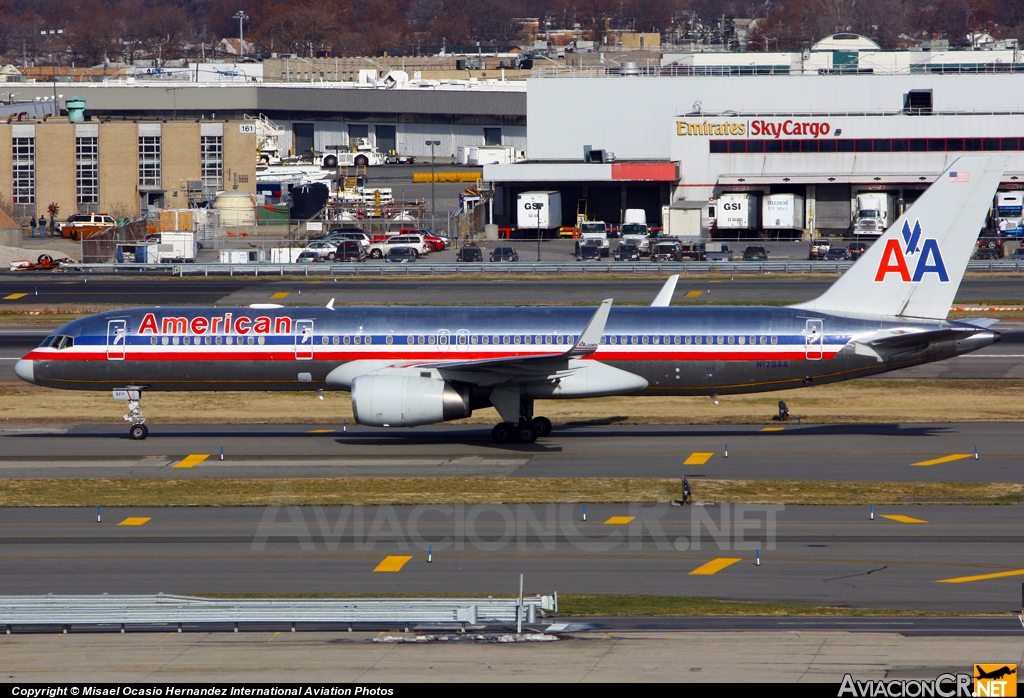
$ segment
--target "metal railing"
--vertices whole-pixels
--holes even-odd
[[[175,264],[101,264],[61,263],[62,270],[90,273],[136,273],[145,272],[168,273],[175,276],[245,275],[260,276],[328,276],[332,277],[365,276],[461,275],[472,274],[502,275],[523,274],[547,275],[556,274],[625,274],[646,275],[719,273],[723,274],[812,273],[835,274],[845,272],[854,262],[798,261],[731,262],[664,262],[660,263],[602,262],[569,262],[500,263],[438,263],[391,264],[383,263],[314,264],[278,264],[264,263],[230,264],[213,263]],[[967,269],[973,272],[1014,273],[1024,271],[1022,262],[1013,260],[969,261]]]
[[[0,626],[9,634],[18,630],[45,627],[92,629],[114,626],[124,630],[132,626],[168,626],[177,628],[203,626],[233,626],[236,631],[240,624],[304,625],[390,625],[405,624],[460,625],[536,623],[538,609],[557,612],[557,592],[551,595],[504,598],[409,598],[270,599],[210,598],[158,594],[154,596],[136,595],[113,596],[93,595],[0,596]]]

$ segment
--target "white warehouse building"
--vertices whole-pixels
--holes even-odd
[[[907,206],[961,154],[983,152],[1005,156],[1007,164],[1001,190],[1014,191],[1024,186],[1024,97],[1019,73],[984,74],[810,75],[652,76],[556,77],[531,79],[528,85],[527,118],[529,160],[515,165],[485,165],[484,178],[496,186],[495,223],[515,225],[515,197],[521,191],[539,189],[562,191],[563,225],[572,225],[583,200],[590,217],[616,224],[626,208],[645,208],[649,222],[656,226],[670,207],[702,212],[702,230],[729,234],[715,205],[723,194],[745,193],[758,202],[770,193],[802,196],[803,228],[794,234],[840,234],[849,229],[856,214],[859,193],[885,192],[897,213]]]

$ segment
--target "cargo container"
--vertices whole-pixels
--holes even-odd
[[[517,228],[520,237],[557,237],[562,221],[561,197],[558,191],[529,191],[518,194],[517,204]]]
[[[804,221],[804,198],[800,195],[784,193],[766,195],[762,200],[762,228],[767,231],[801,231],[805,228]]]
[[[745,193],[722,193],[718,199],[717,214],[717,225],[719,230],[756,232],[759,228],[759,211],[757,195]]]

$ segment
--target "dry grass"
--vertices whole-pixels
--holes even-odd
[[[665,502],[679,496],[680,480],[660,478],[465,478],[307,478],[251,479],[194,478],[190,479],[33,479],[0,481],[0,506],[96,506],[119,507],[170,506],[248,506],[291,505],[302,506],[456,504],[599,503]],[[990,505],[1019,503],[1024,497],[1024,484],[952,483],[818,482],[804,481],[700,480],[694,484],[694,496],[702,501],[762,504],[816,505],[914,504],[933,503]]]
[[[777,411],[777,401],[784,398],[791,411],[791,420],[801,419],[806,423],[930,423],[980,421],[1024,421],[1024,380],[863,380],[785,391],[746,395],[720,396],[718,406],[706,397],[679,397],[633,396],[538,402],[537,411],[557,423],[678,424],[744,424],[768,422]],[[343,420],[353,421],[349,393],[327,392],[322,402],[311,392],[244,392],[171,393],[146,393],[143,407],[151,422],[186,424],[339,424]],[[112,424],[120,423],[125,404],[114,402],[108,392],[64,391],[17,383],[0,384],[0,422]],[[495,411],[485,408],[463,423],[489,424],[498,420]]]

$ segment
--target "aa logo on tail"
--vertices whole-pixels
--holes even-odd
[[[904,222],[902,233],[902,246],[900,240],[895,238],[887,240],[876,273],[875,282],[884,282],[888,274],[898,274],[903,282],[921,282],[927,273],[937,273],[940,282],[949,282],[949,278],[937,241],[933,238],[922,239],[922,231],[919,220],[916,220],[912,230],[908,221]],[[914,272],[910,271],[910,262],[914,262]]]

